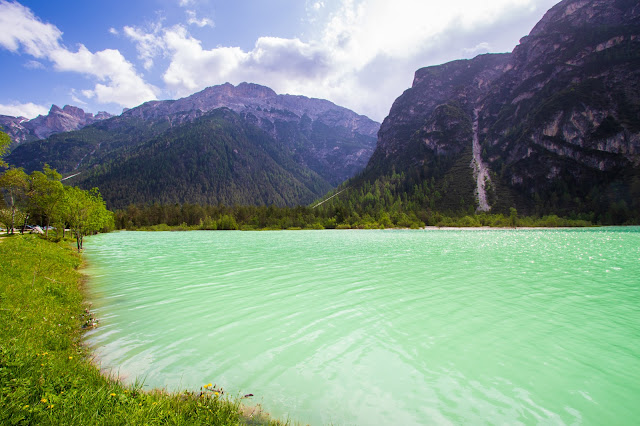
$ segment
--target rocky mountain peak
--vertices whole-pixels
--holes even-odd
[[[63,111],[61,108],[54,104],[53,103],[50,109],[48,114],[50,115],[51,114],[62,113]]]
[[[276,97],[277,95],[275,91],[268,87],[252,83],[244,82],[235,87],[235,92],[237,96],[259,99],[264,99]]]
[[[104,120],[113,117],[113,115],[105,111],[100,111],[95,115],[95,119],[100,120]]]
[[[173,126],[192,121],[212,110],[224,107],[247,117],[255,124],[275,137],[275,122],[298,122],[305,116],[313,121],[317,121],[330,126],[342,126],[353,132],[376,138],[379,127],[379,123],[345,108],[336,105],[329,101],[301,96],[278,94],[270,88],[252,83],[241,83],[236,86],[229,83],[208,87],[201,91],[186,97],[173,101],[152,101],[124,112],[122,116],[128,116],[151,120],[166,119]]]
[[[568,29],[590,25],[623,25],[639,19],[640,13],[640,4],[634,0],[564,0],[552,7],[534,27],[529,35],[531,36],[548,35],[551,33],[566,33]]]
[[[65,105],[62,110],[64,113],[82,120],[86,120],[89,118],[93,117],[93,113],[85,113],[81,108],[69,105]]]
[[[85,113],[84,110],[76,106],[66,105],[62,108],[54,104],[50,108],[48,115],[41,115],[31,120],[26,119],[22,117],[14,117],[4,116],[0,123],[4,131],[8,133],[15,145],[27,141],[44,139],[56,133],[71,131],[80,129],[97,121],[107,119],[112,117],[112,115],[104,111],[95,116],[91,113]]]

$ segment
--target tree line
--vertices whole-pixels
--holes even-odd
[[[108,210],[97,188],[88,191],[75,187],[63,185],[60,174],[46,164],[42,171],[34,171],[30,174],[25,173],[23,169],[8,166],[2,157],[7,150],[10,142],[9,136],[0,131],[0,169],[6,169],[0,176],[0,189],[2,196],[0,203],[0,222],[5,228],[8,236],[18,230],[23,233],[30,222],[42,225],[45,237],[49,239],[50,229],[55,229],[56,238],[64,238],[67,227],[71,231],[76,240],[78,251],[82,249],[84,236],[114,228],[114,214]]]
[[[165,204],[131,205],[115,212],[115,225],[117,229],[159,231],[180,230],[270,230],[293,229],[357,229],[418,228],[426,226],[475,227],[487,226],[492,227],[571,227],[592,226],[591,222],[585,220],[564,218],[553,215],[538,217],[519,216],[517,211],[514,207],[506,214],[468,214],[461,216],[449,216],[436,212],[427,212],[425,216],[426,222],[413,212],[378,210],[373,209],[366,212],[351,210],[342,202],[337,205],[284,207],[270,206],[238,206],[183,204]]]

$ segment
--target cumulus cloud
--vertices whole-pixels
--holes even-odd
[[[190,36],[184,27],[176,26],[165,32],[164,39],[166,46],[171,56],[171,62],[163,77],[166,84],[176,93],[180,95],[186,95],[210,85],[226,81],[233,73],[241,70],[241,64],[246,60],[247,54],[239,48],[233,47],[226,47],[209,50],[203,49],[200,41]]]
[[[0,104],[0,115],[5,115],[17,117],[25,117],[31,119],[36,117],[39,115],[46,115],[50,109],[44,106],[31,103],[12,103],[7,105]]]
[[[151,32],[146,32],[139,28],[127,26],[125,26],[123,30],[125,35],[130,39],[135,42],[139,57],[143,61],[143,65],[146,70],[151,69],[154,63],[153,60],[157,55],[162,53],[164,49],[164,42],[160,33],[162,29],[162,25],[161,22],[154,25]]]
[[[209,26],[213,28],[214,24],[212,20],[208,18],[204,18],[198,19],[194,10],[187,10],[186,13],[188,18],[187,23],[190,25],[195,25],[202,28],[202,27]]]
[[[130,107],[155,98],[156,88],[146,83],[130,63],[117,50],[109,49],[93,53],[80,43],[75,53],[61,44],[62,32],[52,24],[42,22],[27,8],[19,4],[2,1],[0,5],[0,46],[14,52],[25,53],[39,59],[46,59],[52,62],[55,70],[60,71],[81,73],[99,80],[92,90],[85,90],[81,93],[95,97],[100,103],[114,103]]]
[[[272,37],[262,37],[257,40],[253,49],[247,52],[237,47],[219,47],[207,50],[202,47],[202,42],[192,37],[184,27],[176,26],[165,31],[163,40],[171,62],[163,76],[164,82],[174,95],[181,96],[190,94],[207,86],[229,81],[236,83],[244,81],[252,81],[274,86],[282,90],[290,88],[294,91],[296,87],[307,84],[312,85],[324,76],[331,67],[331,58],[327,57],[328,52],[320,45],[305,43],[297,39],[287,39]],[[281,82],[285,81],[289,85],[285,88]]]
[[[59,39],[62,35],[62,32],[52,24],[44,23],[37,19],[30,10],[19,4],[2,1],[0,7],[0,46],[13,52],[18,52],[21,47],[28,54],[37,58],[41,58],[45,57],[49,51],[59,48]]]
[[[54,68],[59,71],[70,71],[82,73],[96,77],[101,83],[96,84],[93,90],[83,90],[84,95],[95,99],[101,103],[115,103],[125,106],[136,106],[145,101],[156,99],[155,93],[157,89],[145,82],[141,76],[136,73],[132,64],[126,60],[118,50],[108,49],[94,53],[90,52],[84,45],[80,45],[77,52],[61,49],[52,52],[48,55],[54,64]]]
[[[259,72],[275,73],[291,78],[315,79],[326,74],[330,67],[331,60],[326,49],[315,43],[305,43],[297,39],[287,39],[272,37],[262,37],[257,40],[254,48],[246,57],[246,65]]]

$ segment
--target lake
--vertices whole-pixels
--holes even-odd
[[[242,232],[238,231],[122,232],[93,236],[85,242],[89,276],[88,297],[101,324],[85,338],[103,366],[130,383],[144,379],[145,388],[197,389],[211,381],[232,395],[255,394],[246,403],[263,405],[274,417],[313,424],[574,424],[637,424],[640,413],[640,227],[565,230],[351,230]]]

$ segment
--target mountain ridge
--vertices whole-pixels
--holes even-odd
[[[65,105],[62,109],[53,103],[47,115],[40,115],[33,119],[28,119],[24,117],[16,117],[0,115],[0,127],[11,137],[13,148],[20,143],[47,138],[53,134],[81,129],[93,123],[113,117],[114,116],[104,111],[100,111],[96,115],[84,112],[81,108],[69,105]]]
[[[92,124],[76,131],[54,134],[47,139],[22,144],[14,149],[7,158],[10,164],[23,167],[28,171],[41,168],[45,162],[64,174],[81,174],[71,180],[80,185],[96,185],[105,191],[107,203],[124,199],[105,187],[106,182],[120,181],[109,174],[117,170],[138,175],[130,168],[118,168],[117,163],[130,162],[147,143],[157,147],[147,152],[148,162],[163,156],[160,146],[153,143],[170,134],[186,143],[192,142],[170,132],[191,132],[189,126],[212,115],[233,121],[233,126],[227,128],[228,132],[249,134],[260,144],[266,136],[270,140],[269,155],[281,168],[271,167],[270,178],[282,177],[287,182],[270,185],[270,188],[289,187],[284,183],[299,182],[305,190],[283,190],[287,196],[256,194],[255,188],[247,192],[256,196],[244,196],[237,199],[227,195],[222,198],[239,202],[275,203],[289,205],[308,203],[357,173],[364,167],[374,149],[379,123],[325,100],[288,95],[278,95],[268,87],[246,83],[235,86],[228,84],[210,87],[187,97],[176,100],[147,102],[118,116]],[[220,198],[214,194],[199,194],[193,198],[174,196],[172,202],[208,202]],[[206,164],[196,161],[205,176],[215,179],[215,173],[210,175],[208,170],[221,166],[214,163]],[[147,170],[149,174],[145,179],[165,180],[160,171]],[[156,197],[162,199],[162,194],[145,194],[140,198],[150,202]],[[221,193],[226,191],[218,185],[203,185]],[[219,142],[224,145],[229,135],[218,134]],[[254,178],[243,175],[242,181],[250,185]],[[180,164],[184,159],[176,157],[173,162]],[[139,188],[132,188],[132,193],[141,194]],[[214,141],[202,141],[206,147]],[[255,174],[260,165],[253,164]],[[309,181],[309,176],[314,176],[315,183]],[[220,110],[230,111],[221,116]],[[293,193],[298,194],[298,198],[289,195]]]

